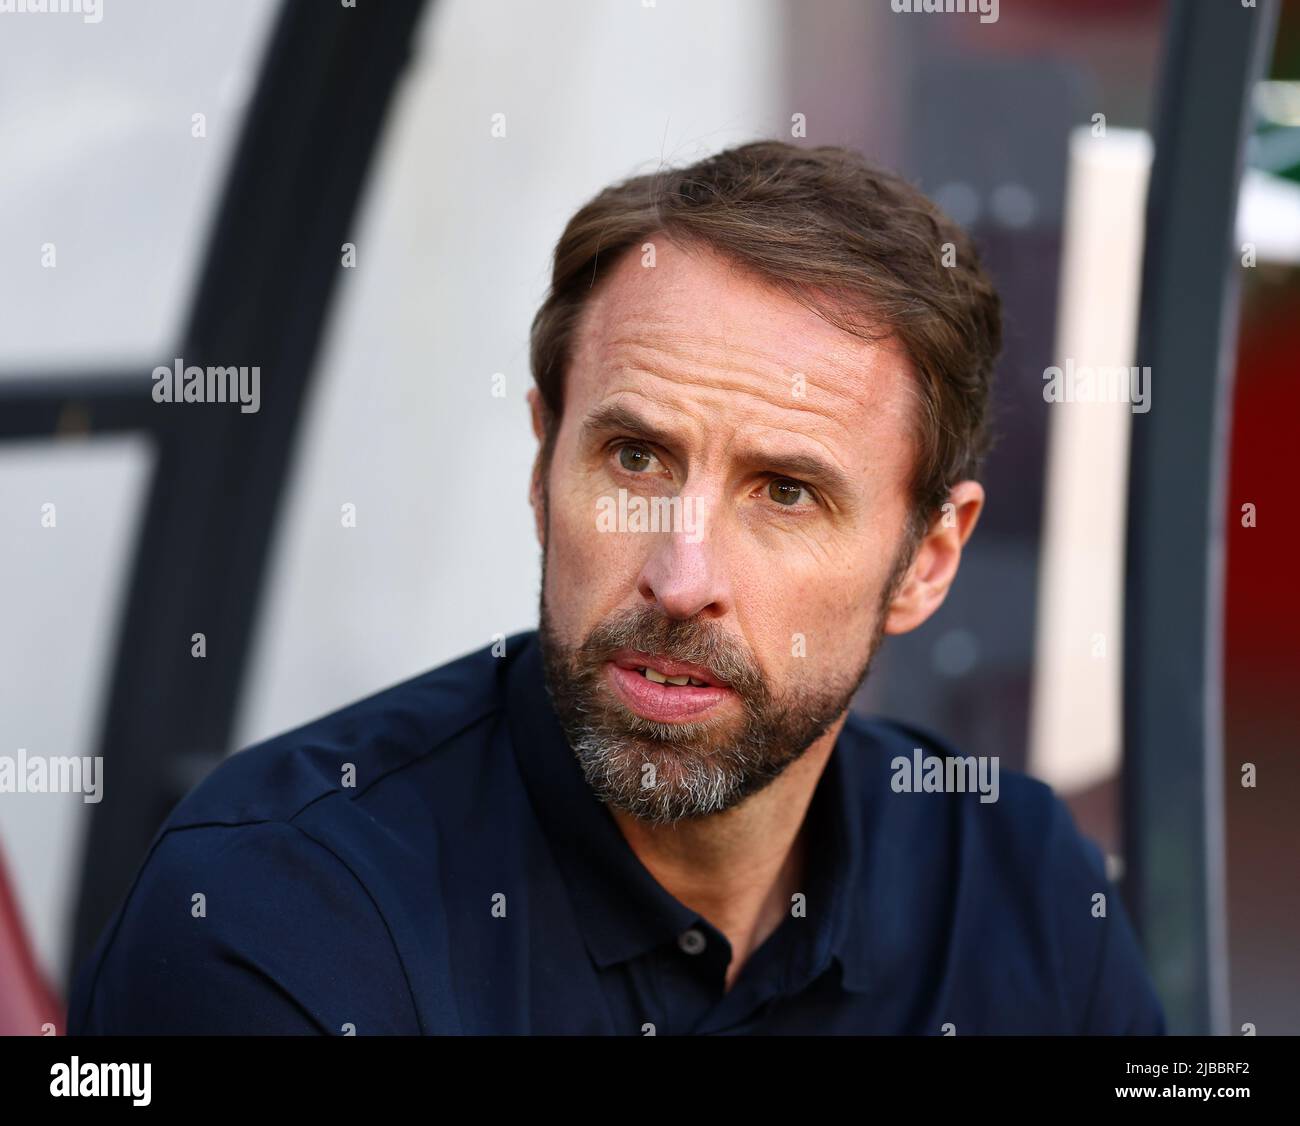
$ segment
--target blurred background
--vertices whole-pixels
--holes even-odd
[[[104,755],[104,796],[0,793],[0,1032],[59,1027],[71,973],[122,896],[166,811],[225,755],[535,622],[540,563],[525,491],[534,450],[526,412],[528,324],[546,289],[550,250],[571,212],[608,182],[761,137],[852,146],[914,180],[974,234],[1003,295],[1007,318],[985,513],[948,603],[922,630],[887,644],[854,707],[906,720],[1053,784],[1121,881],[1175,1032],[1300,1033],[1300,652],[1291,464],[1300,409],[1300,3],[1006,0],[992,23],[969,13],[903,13],[887,0],[391,0],[379,12],[275,0],[104,0],[98,21],[73,12],[0,15],[0,737],[0,755]],[[153,403],[151,371],[174,361],[262,366],[260,414]],[[1152,366],[1151,407],[1044,401],[1044,370],[1062,362]]]

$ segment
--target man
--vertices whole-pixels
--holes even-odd
[[[1163,1016],[1100,856],[1045,785],[961,757],[924,732],[847,713],[881,638],[918,628],[943,602],[985,500],[977,475],[991,369],[1000,345],[1000,303],[967,238],[912,187],[844,150],[760,142],[608,188],[573,216],[557,246],[551,290],[533,325],[531,414],[539,448],[530,489],[544,559],[540,625],[228,760],[176,809],[156,839],[134,887],[75,984],[70,1031],[118,1033],[926,1033],[1163,1033]]]

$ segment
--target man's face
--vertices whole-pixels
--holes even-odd
[[[891,584],[906,566],[915,401],[908,364],[896,343],[857,340],[709,251],[683,249],[659,237],[655,267],[628,253],[586,307],[576,339],[549,471],[534,487],[543,547],[541,630],[548,685],[562,724],[595,792],[616,807],[658,824],[720,812],[766,785],[839,719],[862,680],[884,627]]]

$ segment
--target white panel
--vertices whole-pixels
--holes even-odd
[[[1051,403],[1030,738],[1030,770],[1065,793],[1089,787],[1117,772],[1121,754],[1123,560],[1129,430],[1133,415],[1130,403],[1076,401]],[[1131,367],[1135,352],[1146,190],[1152,147],[1145,132],[1111,129],[1100,139],[1085,126],[1071,136],[1055,367]],[[1158,409],[1162,373],[1152,373],[1150,407]]]
[[[138,363],[144,379],[161,351],[169,358],[185,316],[209,223],[240,128],[276,3],[272,0],[223,0],[218,4],[179,3],[175,0],[102,0],[97,23],[72,12],[8,12],[0,15],[0,147],[5,169],[0,181],[0,244],[4,249],[0,296],[5,331],[0,336],[0,375],[25,369],[85,365],[90,375],[118,364]],[[206,136],[195,138],[192,118],[204,113]]]

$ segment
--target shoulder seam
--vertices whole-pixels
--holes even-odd
[[[419,763],[454,739],[464,734],[476,726],[497,717],[504,709],[499,705],[483,711],[425,749],[400,764],[396,764],[368,782],[364,787],[349,795],[343,795],[348,802],[358,801],[374,787],[402,771]],[[341,795],[337,788],[329,788],[321,792],[283,819],[285,823],[290,823],[320,801]]]
[[[498,704],[479,713],[410,758],[387,769],[355,793],[341,795],[348,801],[356,801],[381,782],[422,761],[452,740],[464,734],[476,725],[492,719],[502,712],[503,708]],[[244,819],[223,821],[218,820],[186,821],[165,824],[162,830],[163,834],[191,829],[210,827],[234,827],[281,823],[288,824],[312,806],[326,798],[340,796],[339,789],[326,787],[294,811],[271,817],[249,817]],[[285,735],[253,745],[237,753],[241,754],[266,748]],[[148,861],[152,848],[140,866]],[[193,788],[198,789],[206,777]],[[224,762],[213,769],[220,769]]]

